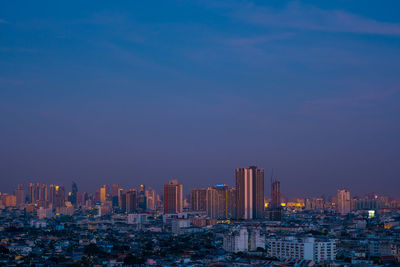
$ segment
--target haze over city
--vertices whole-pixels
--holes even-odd
[[[335,195],[338,188],[349,188],[353,195],[375,192],[399,198],[400,179],[400,32],[399,1],[379,1],[366,5],[364,1],[219,1],[212,3],[197,1],[176,1],[154,2],[111,3],[106,1],[86,2],[47,2],[45,6],[29,1],[3,3],[0,12],[0,191],[12,192],[18,184],[33,182],[64,184],[68,189],[74,180],[82,191],[94,192],[102,184],[115,183],[126,187],[146,184],[159,191],[168,180],[176,178],[183,184],[185,193],[196,187],[205,187],[218,183],[234,186],[235,168],[243,168],[253,164],[265,169],[266,184],[265,191],[269,196],[269,178],[272,168],[280,181],[282,194],[289,197]]]

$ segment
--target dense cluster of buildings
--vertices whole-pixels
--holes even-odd
[[[319,197],[288,200],[281,195],[279,180],[271,179],[271,192],[268,198],[264,193],[264,170],[252,166],[236,169],[236,187],[218,184],[205,188],[195,188],[185,197],[182,184],[175,179],[165,184],[162,196],[144,184],[134,188],[124,189],[117,185],[102,185],[95,193],[80,192],[76,183],[72,183],[71,192],[60,185],[36,183],[31,183],[26,186],[18,185],[13,194],[0,193],[0,265],[25,264],[66,265],[73,264],[120,266],[128,264],[167,265],[204,265],[239,266],[254,265],[309,266],[327,264],[334,266],[345,266],[349,264],[367,266],[399,264],[400,260],[400,204],[398,200],[372,193],[362,197],[352,197],[349,190],[341,189],[331,198]]]

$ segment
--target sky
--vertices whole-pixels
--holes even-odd
[[[76,182],[80,191],[94,192],[103,183],[117,183],[126,188],[144,184],[161,191],[163,184],[175,177],[181,182],[186,193],[193,187],[206,187],[218,183],[235,184],[235,169],[255,164],[266,171],[266,196],[270,195],[269,180],[272,169],[280,182],[283,195],[293,197],[332,195],[340,188],[348,188],[354,196],[372,192],[400,197],[400,4],[399,0],[365,1],[346,0],[328,1],[307,0],[303,1],[183,1],[4,1],[0,10],[0,192],[10,192],[20,183],[37,182],[61,184],[70,190],[72,181]]]

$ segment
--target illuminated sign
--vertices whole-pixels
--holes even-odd
[[[368,218],[374,218],[375,216],[375,210],[369,210],[368,213]]]

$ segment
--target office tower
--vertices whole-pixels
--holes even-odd
[[[253,175],[253,218],[256,219],[260,219],[264,218],[264,169],[259,169],[258,170],[256,166],[251,166],[252,171]]]
[[[164,185],[164,213],[167,214],[174,214],[181,213],[183,209],[183,207],[182,184],[179,184],[177,180],[175,179],[169,181],[169,183]]]
[[[19,206],[24,204],[25,202],[25,192],[22,184],[19,184],[17,188],[16,190],[15,188],[15,193],[14,193],[16,197],[16,205]]]
[[[315,210],[323,211],[325,208],[325,202],[323,198],[319,197],[317,198],[313,198],[312,201],[312,209]]]
[[[251,166],[248,168],[236,168],[236,179],[237,201],[236,203],[237,207],[237,218],[242,219],[256,219],[264,217],[264,169],[259,169],[255,166]]]
[[[75,182],[73,182],[72,185],[72,189],[71,194],[69,200],[74,207],[78,206],[77,205],[77,200],[78,188]]]
[[[347,189],[337,190],[337,210],[340,214],[344,215],[350,212],[351,210],[351,200],[350,193]]]
[[[119,203],[119,207],[122,211],[126,212],[126,192],[128,191],[121,189],[120,190],[120,196]]]
[[[145,192],[146,200],[147,204],[146,205],[148,210],[150,211],[154,211],[156,208],[156,192],[152,189],[149,187],[148,187]]]
[[[29,183],[28,199],[30,203],[35,204],[39,204],[37,205],[43,206],[46,204],[47,198],[47,186],[46,184],[34,183]]]
[[[113,207],[117,207],[119,206],[119,202],[120,196],[119,198],[120,189],[118,184],[113,184],[111,190],[112,201],[112,205]]]
[[[194,211],[206,211],[206,201],[207,189],[193,189],[191,193],[190,200],[191,198],[191,210]]]
[[[53,208],[57,208],[64,207],[65,205],[65,192],[64,187],[56,185],[50,185],[50,195],[51,203]]]
[[[47,184],[40,184],[39,194],[38,199],[38,203],[39,201],[40,206],[45,206],[48,199],[48,197]]]
[[[138,210],[141,212],[146,212],[147,210],[147,206],[146,193],[145,195],[146,190],[144,184],[140,185],[140,188],[137,195],[137,200]]]
[[[35,203],[37,199],[37,195],[36,191],[37,193],[36,184],[34,183],[29,183],[28,196],[29,203]]]
[[[131,213],[136,213],[137,211],[138,204],[137,201],[137,190],[135,189],[130,189],[126,192],[125,197],[126,207],[126,211],[128,214]]]
[[[227,189],[228,189],[226,185],[215,185],[217,186],[209,187],[207,190],[206,200],[207,206],[206,204],[207,210],[207,214],[210,218],[219,219],[226,219],[227,217]]]
[[[231,219],[237,217],[236,214],[237,205],[236,204],[237,199],[236,188],[231,188],[227,190],[227,218]]]
[[[56,185],[52,184],[50,184],[49,187],[49,193],[48,202],[53,206],[51,207],[55,207],[56,191]]]
[[[100,201],[101,203],[105,203],[106,201],[106,185],[103,185],[103,187],[101,187],[99,192],[100,194]]]
[[[269,211],[269,219],[275,221],[280,221],[282,218],[281,196],[280,189],[280,182],[277,180],[271,182],[271,201]]]

